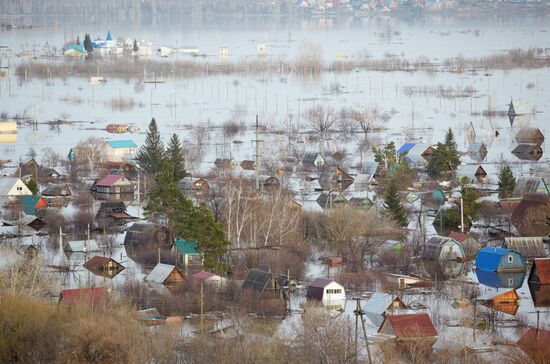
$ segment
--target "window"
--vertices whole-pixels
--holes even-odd
[[[514,260],[512,255],[508,255],[508,263],[511,264],[512,264]]]
[[[17,191],[22,191],[22,187],[18,186],[17,189]]]
[[[327,289],[326,292],[328,294],[339,294],[341,293],[341,289]]]
[[[509,287],[513,287],[514,283],[514,282],[513,278],[509,277],[508,280],[508,285]]]

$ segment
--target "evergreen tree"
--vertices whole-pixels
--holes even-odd
[[[514,176],[511,168],[507,163],[501,166],[499,173],[499,179],[498,183],[499,189],[499,199],[505,199],[511,197],[516,184],[516,180]]]
[[[90,56],[93,52],[93,45],[89,34],[87,33],[86,33],[83,44],[85,49]]]
[[[397,156],[395,143],[392,141],[384,146],[384,149],[378,149],[373,146],[373,152],[375,156],[375,161],[383,164],[385,169],[388,169],[388,167],[396,162]]]
[[[36,181],[32,178],[26,183],[26,185],[32,193],[34,195],[38,195],[39,193],[39,187]]]
[[[459,186],[462,198],[462,200],[465,230],[470,226],[472,222],[478,219],[479,211],[481,205],[479,201],[480,193],[472,185],[473,181],[472,181],[466,177],[462,177],[459,182]],[[459,197],[454,203],[454,206],[446,211],[443,216],[443,224],[448,227],[458,227],[461,223],[461,202]]]
[[[431,159],[429,161],[427,169],[429,174],[433,177],[438,177],[443,172],[451,170],[449,169],[455,170],[460,164],[460,153],[458,152],[457,145],[454,138],[454,135],[451,128],[449,128],[445,136],[444,143],[438,143],[437,148],[432,155]]]
[[[152,118],[147,131],[145,142],[138,152],[136,158],[139,168],[148,173],[157,174],[161,172],[163,168],[164,155],[165,155],[163,142],[162,141],[157,126],[156,120]]]
[[[224,237],[223,225],[216,221],[207,205],[203,203],[195,207],[192,202],[180,189],[174,177],[174,169],[166,160],[163,165],[163,169],[156,179],[156,183],[149,191],[147,195],[147,203],[144,209],[145,216],[151,220],[163,224],[167,229],[167,244],[171,244],[174,238],[196,241],[196,248],[204,253],[204,264],[206,268],[217,270],[226,270],[225,266],[220,263],[220,258],[226,253],[229,243]]]
[[[174,177],[177,182],[182,178],[188,175],[185,169],[185,161],[182,147],[178,136],[174,133],[169,141],[165,155],[167,163],[170,163],[174,170]]]
[[[137,41],[138,40],[134,39],[133,44],[133,52],[136,53],[139,51],[139,47],[138,46]]]
[[[76,43],[78,45],[80,45],[80,40],[79,36],[77,36]]]
[[[407,226],[408,224],[407,214],[400,198],[399,193],[397,181],[393,178],[392,178],[385,192],[384,197],[384,208],[387,214],[391,216],[400,226]]]

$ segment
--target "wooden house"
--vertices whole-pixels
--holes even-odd
[[[280,288],[271,273],[256,269],[250,269],[247,274],[241,286],[241,291],[248,294],[252,295],[254,299],[280,299],[282,296]]]
[[[96,214],[95,217],[98,223],[101,227],[106,226],[104,227],[119,225],[123,225],[137,218],[128,214],[127,212],[125,203],[121,201],[103,201],[100,205]]]
[[[158,263],[150,273],[146,276],[145,280],[152,283],[167,285],[177,284],[184,283],[185,279],[183,273],[175,266],[162,263]]]
[[[433,236],[429,240],[425,242],[424,249],[424,259],[435,260],[442,262],[454,260],[455,262],[459,258],[464,258],[465,254],[463,248],[461,244],[455,240],[449,237]]]
[[[62,290],[59,296],[59,304],[70,304],[83,303],[90,304],[94,306],[98,305],[103,300],[107,297],[108,293],[107,289],[100,287],[93,287],[89,288],[82,288]]]
[[[324,168],[319,178],[319,182],[324,191],[335,191],[342,192],[348,188],[353,182],[354,178],[346,172],[343,168],[336,166],[329,166]]]
[[[519,144],[510,152],[520,160],[534,161],[538,161],[543,155],[543,151],[540,145],[536,144],[530,144],[522,143],[524,144]]]
[[[540,234],[543,235],[549,228],[543,216],[541,221],[537,222],[533,220],[533,214],[536,215],[547,210],[548,208],[549,197],[544,194],[536,193],[538,194],[527,195],[520,201],[512,212],[511,219],[512,224],[521,235],[532,235],[534,230],[535,229],[540,230]]]
[[[522,198],[528,195],[538,195],[547,196],[549,193],[546,183],[542,177],[528,176],[522,176],[517,179],[515,187],[513,191],[513,196]]]
[[[179,240],[175,240],[172,247],[172,251],[177,254],[181,256],[182,267],[183,266],[185,270],[202,267],[203,261],[203,253],[196,248],[196,243],[191,241]]]
[[[504,248],[510,249],[520,253],[525,259],[542,258],[547,256],[542,237],[505,237]]]
[[[125,246],[140,245],[146,246],[153,245],[157,245],[165,240],[166,236],[165,229],[161,226],[153,223],[145,222],[136,222],[130,226],[126,232],[124,243]]]
[[[406,143],[397,150],[397,154],[401,156],[405,156],[408,163],[412,166],[418,166],[416,167],[426,166],[432,156],[435,149],[432,145],[425,144]]]
[[[48,203],[44,197],[37,195],[26,195],[21,197],[21,201],[23,212],[27,215],[35,215],[39,209],[44,209],[49,207]]]
[[[540,284],[528,282],[528,286],[534,306],[538,308],[539,307],[550,307],[550,284]]]
[[[125,269],[123,265],[111,258],[102,256],[94,256],[82,265],[82,266],[94,274],[111,279],[117,275]]]
[[[314,152],[308,152],[306,153],[305,153],[301,161],[302,169],[305,170],[313,170],[324,167],[326,163],[326,162],[325,158],[320,154],[322,153]]]
[[[398,296],[397,296],[386,293],[375,292],[363,305],[366,315],[376,328],[380,328],[387,314],[397,314],[401,311],[410,309]]]
[[[550,258],[536,258],[533,262],[528,279],[528,285],[535,307],[550,307]]]
[[[68,185],[64,184],[49,184],[41,193],[41,195],[48,198],[51,197],[68,197],[72,195],[71,191]]]
[[[323,192],[317,197],[317,202],[323,209],[336,207],[337,206],[346,204],[348,201],[340,192],[334,191],[329,192]]]
[[[121,175],[108,175],[96,182],[91,190],[99,194],[127,194],[133,197],[134,191],[134,187],[133,183]]]
[[[345,290],[343,286],[331,279],[321,277],[315,279],[309,283],[307,290],[306,297],[309,300],[315,300],[321,302],[326,309],[333,310],[344,309],[345,306],[346,296]]]
[[[28,195],[32,195],[32,193],[29,189],[21,179],[17,177],[0,177],[0,196],[7,197],[14,197]]]
[[[484,184],[488,182],[487,175],[488,175],[484,168],[480,165],[475,165],[461,164],[455,171],[456,175],[459,180],[463,177],[467,177],[468,179],[478,183]]]
[[[123,162],[127,159],[135,157],[137,148],[137,145],[131,140],[113,140],[105,142],[104,146],[105,160],[112,162]]]
[[[517,133],[515,137],[516,141],[520,144],[535,144],[541,146],[544,142],[544,135],[539,128],[527,127],[522,127]]]
[[[475,263],[476,269],[493,272],[525,272],[526,268],[526,261],[520,253],[507,249],[492,247],[486,247],[479,250],[476,257]]]
[[[451,238],[460,243],[465,251],[465,253],[468,252],[468,248],[472,248],[476,250],[477,252],[479,246],[479,242],[474,237],[469,234],[453,231],[452,230],[449,234],[449,238]]]
[[[58,171],[52,168],[40,166],[35,159],[31,159],[26,162],[20,164],[15,174],[25,180],[32,178],[36,181],[50,180],[59,178],[61,175]]]
[[[387,314],[377,333],[381,333],[394,336],[398,340],[402,341],[409,340],[421,340],[429,342],[435,342],[437,339],[438,333],[427,313],[418,313],[414,314]]]
[[[202,196],[208,192],[210,188],[210,186],[206,180],[202,178],[196,178],[189,176],[182,178],[179,182],[179,186],[182,191],[187,194],[197,196]]]
[[[103,168],[108,171],[108,174],[117,175],[122,175],[126,178],[134,181],[137,177],[138,173],[137,167],[132,163],[127,161],[108,161],[103,164]]]
[[[514,315],[516,314],[519,307],[520,301],[519,296],[514,288],[503,292],[498,292],[490,291],[485,294],[478,297],[477,300],[479,302],[483,305],[490,308],[507,314]]]
[[[215,162],[214,160],[214,165],[215,165],[217,169],[223,170],[227,170],[232,169],[236,167],[237,163],[234,158],[216,158]]]
[[[23,244],[19,245],[16,249],[17,253],[21,255],[27,259],[33,259],[38,256],[40,252],[39,248],[36,245],[28,243],[30,244]]]

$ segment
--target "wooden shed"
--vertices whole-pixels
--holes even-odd
[[[380,328],[387,314],[397,314],[401,310],[408,310],[409,308],[398,296],[386,293],[375,292],[365,303],[364,306],[366,315],[377,328]]]
[[[150,282],[160,284],[167,285],[184,283],[185,279],[183,273],[175,266],[162,263],[158,263],[152,271],[147,275],[145,279]]]
[[[518,145],[510,152],[520,160],[525,160],[538,161],[542,157],[543,153],[541,146],[537,144],[528,143],[523,143]]]
[[[519,307],[520,302],[520,298],[515,289],[511,289],[503,292],[497,292],[491,291],[477,298],[478,302],[487,307],[507,314],[514,315],[516,314]]]
[[[531,144],[542,145],[544,142],[544,135],[539,128],[527,127],[522,127],[517,133],[515,137],[516,141],[520,144]]]
[[[321,277],[315,279],[309,283],[307,290],[306,297],[309,300],[314,300],[322,302],[323,306],[329,309],[342,309],[345,307],[346,295],[344,287],[333,280]]]
[[[493,247],[486,247],[479,250],[476,257],[475,263],[476,269],[492,272],[525,272],[526,268],[526,264],[525,260],[521,254],[512,250]]]
[[[413,314],[387,314],[378,331],[380,333],[394,336],[398,340],[424,340],[430,342],[435,342],[437,339],[438,333],[431,319],[427,313],[417,313]]]
[[[88,260],[83,266],[91,272],[96,275],[108,278],[113,278],[125,269],[123,265],[111,258],[102,256],[94,256]]]

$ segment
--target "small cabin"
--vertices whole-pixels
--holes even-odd
[[[281,290],[276,280],[273,278],[272,273],[263,271],[258,269],[250,269],[247,274],[241,286],[241,291],[253,295],[257,299],[278,299],[282,298]]]
[[[186,270],[194,266],[202,266],[203,262],[203,253],[196,248],[196,243],[191,241],[179,240],[175,240],[172,249],[173,252],[181,255],[181,260],[183,266]]]
[[[201,178],[194,178],[189,176],[182,178],[179,182],[179,186],[182,191],[188,193],[192,193],[195,195],[202,195],[206,193],[210,188],[209,184],[205,179]]]
[[[72,195],[70,189],[67,185],[63,184],[49,184],[41,193],[41,195],[47,197],[68,197]]]
[[[191,275],[193,285],[197,286],[198,285],[203,284],[212,288],[216,290],[225,288],[227,284],[227,279],[216,274],[209,272],[205,271],[201,271]]]
[[[365,303],[364,306],[366,315],[374,325],[378,328],[381,326],[387,314],[397,314],[401,310],[407,310],[410,308],[397,296],[386,293],[375,292]]]
[[[480,165],[467,165],[463,164],[456,168],[456,175],[459,180],[463,177],[467,177],[470,180],[483,184],[488,182],[487,177],[487,173],[484,168]]]
[[[519,144],[510,152],[520,160],[538,161],[543,155],[543,151],[540,145],[536,144],[530,144],[522,143],[524,144]]]
[[[394,336],[398,340],[422,340],[435,342],[437,339],[438,333],[431,319],[427,313],[417,313],[413,314],[387,314],[383,322],[380,326],[378,333],[381,333]]]
[[[516,141],[520,144],[533,144],[542,145],[544,142],[544,135],[539,128],[527,127],[522,127],[517,133],[515,137]]]
[[[353,182],[354,178],[350,175],[341,167],[329,166],[331,167],[325,167],[319,178],[319,182],[324,191],[337,191],[342,192],[348,188]]]
[[[94,252],[101,251],[101,250],[98,245],[96,240],[92,239],[88,240],[84,240],[70,241],[65,245],[64,250],[66,252]]]
[[[533,264],[531,268],[528,280],[529,283],[533,283],[541,285],[550,285],[550,258],[538,258],[533,260]]]
[[[493,272],[525,272],[526,268],[526,264],[525,260],[521,254],[512,250],[508,249],[492,247],[486,247],[479,250],[476,257],[475,263],[476,269]]]
[[[515,289],[511,289],[503,292],[490,291],[485,294],[478,297],[477,300],[479,302],[483,305],[487,307],[507,314],[514,315],[516,314],[520,303],[520,299],[518,294]]]
[[[85,263],[82,266],[91,272],[96,275],[108,278],[113,278],[125,269],[123,265],[111,258],[102,256],[94,256]]]
[[[17,177],[0,177],[0,196],[11,197],[21,196],[28,195],[32,195],[32,193],[29,189],[21,179]]]
[[[107,175],[94,184],[92,190],[100,194],[125,194],[134,195],[134,187],[133,183],[121,175]]]
[[[343,308],[346,300],[346,294],[343,286],[331,279],[319,277],[309,283],[307,290],[306,297],[309,300],[314,300],[322,302],[323,306],[330,309],[335,308]]]
[[[152,283],[167,285],[177,284],[184,283],[185,279],[183,274],[176,266],[162,263],[158,263],[150,273],[146,276],[145,280]]]
[[[39,209],[49,208],[49,206],[46,200],[42,196],[36,195],[26,195],[21,197],[21,201],[23,212],[27,215],[35,215]]]
[[[38,256],[40,252],[39,248],[35,245],[29,243],[27,244],[22,244],[16,248],[17,253],[21,255],[27,259],[33,259]]]
[[[112,162],[122,162],[129,158],[133,158],[136,154],[137,146],[132,140],[114,140],[110,141],[106,141],[104,149],[105,153],[105,160]]]
[[[465,254],[462,245],[454,239],[448,237],[434,236],[429,239],[425,244],[424,249],[424,257],[429,260],[448,261],[452,260],[456,261],[458,257],[459,258],[464,258]]]

